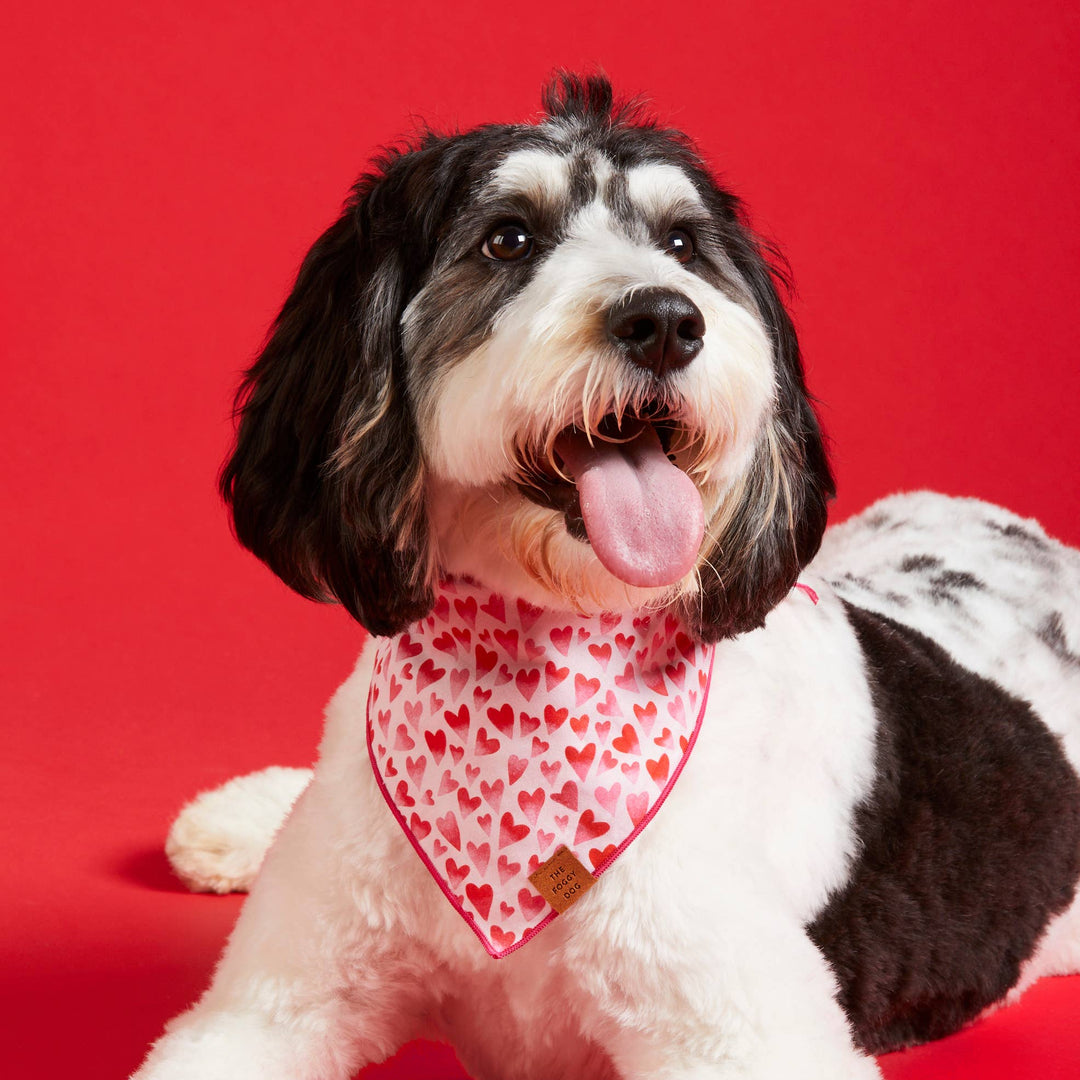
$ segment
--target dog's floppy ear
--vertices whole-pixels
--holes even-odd
[[[239,424],[235,448],[222,473],[219,488],[232,509],[237,537],[297,592],[314,599],[336,599],[373,634],[391,634],[426,614],[432,604],[430,546],[424,502],[424,471],[413,417],[406,394],[400,328],[401,315],[434,248],[437,211],[431,190],[447,140],[430,136],[413,152],[387,155],[379,170],[361,179],[341,216],[311,248],[260,356],[248,372],[237,396]],[[440,175],[442,191],[452,186],[447,175]]]
[[[701,592],[688,601],[687,619],[703,640],[716,640],[760,627],[769,611],[784,598],[796,582],[799,573],[818,551],[827,521],[827,503],[836,493],[820,427],[807,392],[797,334],[777,290],[778,273],[743,220],[738,201],[718,193],[724,204],[719,211],[732,225],[726,246],[752,296],[760,318],[772,341],[776,388],[775,405],[743,480],[730,495],[701,574]]]

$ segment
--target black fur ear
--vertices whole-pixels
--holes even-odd
[[[801,570],[816,555],[826,526],[828,501],[835,495],[835,483],[828,463],[823,437],[806,388],[802,360],[794,327],[777,290],[778,271],[770,264],[743,219],[737,199],[718,191],[715,211],[731,228],[724,244],[751,293],[759,315],[772,340],[777,402],[740,489],[730,494],[731,510],[707,555],[709,565],[701,571],[701,592],[688,600],[686,616],[702,640],[717,640],[760,627],[766,616],[792,589]]]
[[[309,599],[336,599],[373,634],[391,634],[426,614],[432,603],[428,526],[425,513],[423,465],[404,378],[399,319],[435,244],[432,175],[449,140],[430,136],[413,152],[388,154],[378,171],[360,180],[340,219],[321,236],[308,254],[260,357],[248,372],[236,399],[239,424],[235,449],[222,472],[219,488],[232,509],[237,537],[291,587]],[[442,176],[442,191],[453,186]]]

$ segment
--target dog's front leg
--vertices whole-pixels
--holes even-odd
[[[171,1023],[135,1076],[135,1080],[340,1080],[368,1062],[382,1060],[419,1032],[423,1014],[436,989],[437,967],[417,940],[431,920],[430,900],[445,903],[388,813],[369,771],[364,740],[364,708],[369,667],[363,662],[331,703],[319,767],[273,845],[239,919],[212,984],[199,1003]]]
[[[687,879],[688,863],[664,852],[659,842],[647,852],[630,850],[593,891],[598,903],[581,906],[579,931],[568,936],[566,965],[578,974],[588,998],[589,1035],[606,1049],[623,1080],[867,1080],[881,1076],[874,1061],[854,1048],[847,1021],[835,998],[835,981],[825,961],[782,899],[747,878],[723,882]],[[658,835],[638,841],[642,847],[662,838]]]

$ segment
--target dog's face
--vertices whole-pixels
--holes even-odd
[[[548,118],[537,125],[489,127],[454,137],[427,136],[415,150],[391,155],[358,184],[344,214],[312,248],[262,355],[242,388],[238,446],[222,477],[241,540],[305,596],[336,596],[369,630],[388,634],[426,613],[439,575],[458,573],[531,600],[585,610],[674,605],[703,639],[749,630],[783,597],[819,544],[832,482],[805,390],[796,340],[766,264],[732,197],[716,186],[683,137],[640,121],[634,110],[615,108],[604,80],[564,78],[546,94]]]

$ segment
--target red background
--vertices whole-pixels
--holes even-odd
[[[1026,3],[616,3],[600,9],[561,0],[511,11],[496,4],[205,2],[166,5],[54,2],[7,13],[0,51],[3,213],[0,423],[4,519],[0,539],[4,746],[0,761],[0,1013],[11,1026],[4,1050],[6,1076],[122,1078],[163,1023],[202,989],[239,901],[186,895],[173,883],[159,851],[171,814],[197,790],[267,763],[311,760],[323,702],[348,669],[361,634],[339,611],[301,602],[233,543],[213,485],[229,440],[229,399],[306,250],[374,149],[424,119],[443,127],[534,116],[540,83],[553,66],[603,66],[624,91],[648,91],[663,118],[688,130],[791,258],[799,289],[793,308],[835,451],[842,517],[890,490],[924,486],[1001,501],[1080,544],[1077,312],[1079,308],[1080,11],[1073,0]],[[1080,1060],[1080,978],[1046,980],[1020,1004],[943,1043],[884,1061],[890,1079],[1072,1077]],[[403,1064],[371,1075],[458,1075],[443,1052],[414,1046]]]

